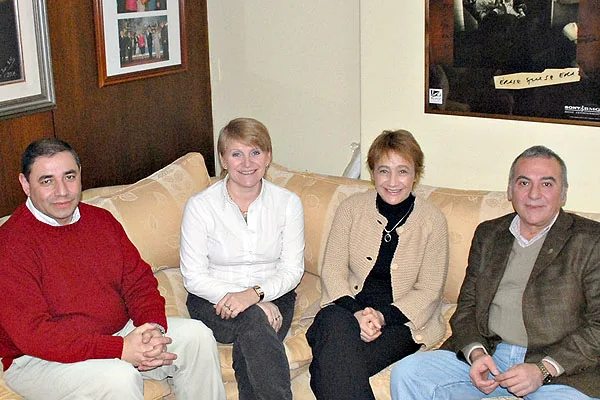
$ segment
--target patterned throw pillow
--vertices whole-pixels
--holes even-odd
[[[140,252],[143,259],[150,264],[155,272],[161,269],[179,265],[179,254],[180,228],[184,207],[189,197],[208,187],[210,180],[202,155],[198,153],[188,153],[152,175],[109,195],[94,197],[84,202],[107,209],[121,222],[130,239]]]

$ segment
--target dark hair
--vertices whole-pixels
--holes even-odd
[[[21,162],[21,171],[27,180],[28,182],[33,164],[38,157],[50,157],[62,152],[68,152],[72,154],[78,167],[81,167],[80,161],[78,156],[74,149],[66,142],[57,138],[50,137],[37,140],[29,144],[22,155]]]
[[[367,157],[367,165],[372,175],[376,163],[383,157],[387,155],[391,152],[396,153],[414,164],[415,172],[415,181],[418,182],[423,173],[424,167],[424,155],[418,143],[412,134],[405,130],[397,130],[395,131],[385,130],[374,140],[369,149]]]
[[[536,145],[527,149],[515,158],[510,168],[508,185],[509,189],[509,193],[512,193],[516,169],[516,166],[519,160],[526,158],[553,158],[558,162],[561,168],[561,181],[562,179],[561,195],[564,200],[566,193],[566,189],[568,188],[567,169],[566,164],[560,156],[550,149],[541,145]]]

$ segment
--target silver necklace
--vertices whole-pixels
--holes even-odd
[[[384,231],[387,233],[384,236],[384,240],[387,244],[388,243],[390,242],[392,238],[390,233],[396,229],[401,222],[405,220],[406,216],[407,217],[414,207],[414,201],[413,203],[409,209],[403,217],[396,223],[392,229],[388,230],[384,227]]]

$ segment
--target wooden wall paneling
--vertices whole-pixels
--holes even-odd
[[[20,171],[21,154],[31,141],[44,137],[53,136],[52,114],[49,112],[43,112],[22,117],[3,120],[0,121],[0,182],[2,187],[0,199],[0,216],[8,215],[15,209],[18,204],[23,203],[26,198],[22,190],[18,180],[18,175]]]
[[[213,142],[206,2],[187,1],[185,12],[188,54],[188,71],[176,74],[98,88],[92,1],[63,0],[47,2],[57,108],[53,111],[0,121],[0,181],[3,187],[0,203],[0,216],[8,214],[25,199],[17,178],[20,168],[20,154],[32,140],[54,135],[70,142],[79,153],[83,164],[83,187],[129,183],[144,177],[190,151],[200,151],[204,156],[210,173],[214,174]]]
[[[213,142],[206,2],[186,1],[185,20],[187,32],[188,68],[186,72],[106,86],[99,89],[97,72],[92,1],[63,0],[48,3],[48,10],[57,106],[54,112],[56,136],[70,142],[78,152],[82,161],[84,188],[133,182],[148,175],[189,151],[199,151],[204,155],[210,172],[214,174]]]

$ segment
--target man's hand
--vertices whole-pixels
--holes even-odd
[[[260,299],[252,287],[241,292],[232,292],[228,293],[216,304],[214,306],[217,316],[218,315],[223,319],[235,318],[249,307],[259,302]]]
[[[163,335],[157,327],[149,323],[146,323],[136,328],[124,337],[124,344],[121,359],[130,363],[142,371],[149,370],[164,365],[170,365],[177,356],[173,353],[168,352],[166,346],[172,342],[172,339]]]
[[[360,336],[363,341],[367,343],[376,340],[381,335],[381,331],[385,323],[384,318],[382,313],[370,307],[364,309],[353,314],[358,321],[361,329]]]
[[[469,374],[473,385],[486,394],[493,392],[499,385],[495,379],[489,379],[490,372],[494,376],[499,375],[499,370],[493,359],[481,349],[474,349],[470,355],[472,363]]]
[[[496,376],[495,378],[499,385],[505,388],[515,395],[521,397],[522,397],[534,392],[542,386],[543,382],[543,377],[541,372],[537,365],[529,363],[523,363],[514,365],[503,373]]]
[[[263,302],[257,304],[265,313],[267,317],[270,324],[275,330],[277,332],[279,331],[282,325],[283,318],[279,309],[274,303],[270,302]]]

